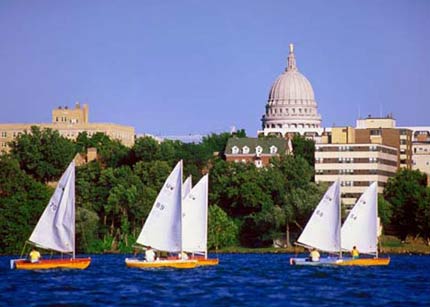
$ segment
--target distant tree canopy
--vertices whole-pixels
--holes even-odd
[[[384,190],[384,197],[391,205],[391,223],[398,231],[402,239],[405,239],[407,235],[419,235],[429,239],[430,237],[430,197],[429,199],[430,191],[427,185],[427,176],[419,171],[413,170],[402,169],[393,177],[389,179]]]
[[[307,139],[305,137],[298,135],[294,135],[292,142],[293,147],[294,155],[299,156],[300,156],[306,160],[311,167],[314,167],[315,163],[315,143],[313,140]]]
[[[11,144],[11,153],[0,156],[0,247],[0,253],[18,253],[29,236],[52,195],[53,189],[44,183],[58,180],[77,152],[84,152],[91,147],[97,148],[98,160],[76,168],[76,239],[78,251],[90,253],[109,251],[130,252],[141,229],[165,180],[178,160],[184,160],[184,179],[190,175],[195,185],[204,173],[209,172],[209,212],[208,247],[216,249],[238,244],[250,247],[270,246],[273,240],[284,235],[292,240],[300,233],[328,186],[324,184],[318,185],[313,182],[313,142],[300,137],[293,138],[294,155],[284,155],[271,159],[271,167],[257,168],[254,164],[229,163],[221,159],[230,133],[207,135],[199,144],[168,140],[161,142],[148,137],[138,138],[132,148],[128,148],[102,134],[95,134],[90,137],[85,133],[81,133],[74,142],[62,137],[55,131],[33,127],[31,131],[20,136]],[[379,201],[379,213],[383,223],[399,230],[401,236],[418,235],[429,238],[430,228],[430,195],[424,174],[416,171],[401,171],[388,181],[384,196]],[[239,130],[235,136],[246,136],[245,131]]]
[[[36,181],[33,177],[25,173],[20,167],[19,161],[6,155],[0,156],[0,249],[0,253],[16,254],[22,249],[24,242],[28,239],[40,216],[51,196],[53,189],[40,182]]]
[[[42,130],[38,127],[32,126],[30,131],[20,135],[10,144],[12,157],[19,161],[20,168],[37,180],[44,182],[52,181],[60,176],[74,157],[76,153],[76,148],[74,143],[60,135],[58,131],[50,129],[44,129]]]

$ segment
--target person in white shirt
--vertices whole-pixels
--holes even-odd
[[[155,253],[153,249],[149,246],[148,246],[145,252],[145,259],[147,262],[151,262],[155,261]]]

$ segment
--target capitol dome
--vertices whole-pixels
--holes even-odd
[[[266,112],[262,119],[263,129],[282,129],[283,132],[301,132],[301,130],[308,128],[320,128],[321,124],[321,117],[318,112],[313,90],[311,84],[306,77],[299,72],[297,68],[293,45],[290,43],[290,52],[288,58],[288,64],[285,70],[276,80],[273,84],[270,90],[267,104],[266,105]]]

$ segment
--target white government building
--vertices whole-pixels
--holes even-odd
[[[311,83],[298,69],[294,52],[294,46],[290,44],[287,66],[282,74],[276,79],[271,88],[262,121],[262,130],[257,131],[257,136],[267,136],[274,135],[285,138],[295,134],[299,134],[316,142],[315,163],[315,180],[331,182],[337,179],[341,180],[342,188],[342,198],[345,204],[349,205],[354,203],[356,199],[372,181],[378,181],[378,190],[381,194],[388,179],[393,176],[399,168],[418,169],[430,175],[430,127],[397,127],[395,119],[390,115],[383,117],[369,117],[357,120],[355,127],[322,127],[322,118],[318,111],[318,107]]]

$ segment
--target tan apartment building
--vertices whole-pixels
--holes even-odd
[[[412,163],[412,156],[413,130],[407,127],[396,127],[396,122],[391,114],[384,117],[373,117],[369,116],[364,119],[358,119],[356,125],[356,129],[379,129],[377,128],[394,129],[399,130],[400,134],[399,159],[400,163],[400,168],[411,169]]]
[[[0,124],[0,152],[4,151],[8,153],[9,149],[8,143],[14,140],[19,135],[26,131],[30,131],[32,126],[37,126],[41,128],[49,128],[58,131],[63,136],[74,141],[81,132],[86,132],[90,137],[96,133],[103,133],[110,137],[111,139],[119,141],[126,146],[130,147],[134,145],[135,135],[135,131],[134,127],[121,125],[110,123],[89,123],[89,109],[87,103],[82,106],[77,102],[74,108],[60,107],[52,110],[52,119],[51,123],[12,124]]]
[[[339,178],[341,185],[342,202],[348,207],[353,206],[357,199],[372,182],[377,181],[379,193],[382,193],[384,187],[389,178],[394,176],[400,166],[399,156],[400,148],[400,130],[391,128],[356,129],[351,127],[336,127],[324,136],[321,143],[316,144],[315,155],[315,182],[333,182]]]

